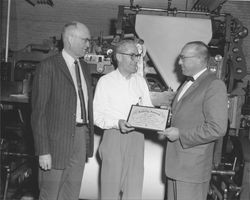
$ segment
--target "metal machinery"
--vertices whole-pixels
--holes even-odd
[[[52,42],[56,42],[54,38],[44,41],[44,43],[39,45],[35,44],[32,44],[17,52],[10,52],[9,61],[8,63],[2,63],[1,70],[1,142],[0,146],[1,154],[1,189],[0,189],[3,200],[12,198],[19,199],[24,196],[29,197],[35,196],[38,192],[37,181],[37,161],[34,152],[33,139],[30,124],[30,115],[31,111],[29,101],[32,78],[37,64],[43,59],[57,52],[56,45]]]
[[[5,58],[3,62],[3,55],[1,55],[1,102],[0,106],[1,114],[1,127],[0,150],[1,154],[0,158],[1,176],[0,198],[4,200],[9,199],[20,199],[27,198],[31,199],[38,194],[37,177],[37,161],[34,152],[33,139],[30,124],[30,113],[31,113],[29,101],[32,78],[37,64],[43,59],[56,52],[55,37],[45,41],[42,45],[31,44],[20,51],[12,52],[8,50],[9,34],[10,8],[10,0],[9,0],[8,4],[6,40]]]
[[[134,0],[130,0],[130,6],[119,6],[115,36],[105,36],[101,35],[93,39],[90,53],[83,58],[89,65],[93,79],[93,85],[94,87],[99,77],[115,69],[112,57],[112,50],[119,40],[125,38],[131,38],[137,41],[139,45],[144,43],[139,39],[135,31],[135,18],[138,13],[150,13],[175,16],[178,15],[206,17],[211,17],[213,33],[209,46],[212,57],[210,63],[210,70],[215,71],[218,77],[226,83],[228,90],[229,97],[236,83],[246,76],[246,65],[242,50],[242,44],[243,38],[247,36],[248,32],[247,28],[243,26],[240,21],[229,14],[224,13],[220,13],[221,5],[226,1],[205,1],[199,0],[195,2],[191,10],[178,10],[175,8],[171,8],[171,0],[168,0],[168,9],[148,8],[144,8],[134,4]],[[31,177],[36,175],[34,164],[33,149],[26,149],[26,142],[33,143],[27,137],[27,132],[31,132],[28,122],[30,117],[22,113],[27,112],[27,107],[23,108],[22,106],[10,103],[4,104],[8,101],[4,97],[14,93],[29,96],[32,79],[33,74],[38,63],[45,58],[56,53],[62,48],[61,41],[53,37],[41,44],[30,44],[21,51],[11,52],[9,56],[10,62],[2,63],[1,72],[2,87],[1,106],[1,115],[2,119],[12,115],[14,110],[19,126],[13,125],[8,123],[1,127],[1,173],[1,181],[5,181],[4,188],[4,199],[6,199],[7,193],[10,185],[19,186]],[[212,173],[210,192],[208,198],[212,200],[234,200],[239,199],[241,188],[241,183],[244,164],[241,145],[237,132],[229,129],[235,129],[236,125],[228,128],[228,133],[222,141],[218,141],[215,153],[215,167]],[[151,59],[149,54],[146,54],[144,61],[144,75],[148,82],[150,91],[156,101],[166,100],[166,97],[171,98],[173,94],[170,88],[158,72],[157,67]],[[246,96],[245,103],[242,108],[242,115],[241,128],[249,130],[250,118],[249,107],[250,83],[246,88]],[[24,98],[22,103],[28,104],[28,98]],[[233,111],[232,118],[240,111]],[[234,105],[235,101],[233,96],[230,101]],[[233,106],[229,109],[233,110],[235,106]]]

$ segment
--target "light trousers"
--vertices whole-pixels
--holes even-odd
[[[168,179],[168,200],[203,200],[207,200],[208,191],[209,187],[209,181],[202,183],[193,183],[178,181],[179,180]],[[176,187],[176,199],[174,197],[175,189]]]
[[[143,180],[144,170],[144,134],[135,131],[123,134],[118,130],[114,129],[109,130],[105,130],[102,141],[99,148],[99,153],[102,161],[101,168],[101,200],[116,200],[120,199],[125,200],[140,200],[142,197]]]

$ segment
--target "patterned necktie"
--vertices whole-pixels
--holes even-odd
[[[81,118],[83,121],[83,123],[86,123],[87,122],[86,117],[86,111],[84,97],[83,93],[81,80],[79,66],[77,60],[74,61],[75,66],[75,70],[77,83],[77,87],[80,100],[81,110]]]

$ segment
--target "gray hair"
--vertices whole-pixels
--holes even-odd
[[[115,53],[119,52],[123,52],[128,50],[128,45],[135,45],[137,44],[133,41],[135,40],[131,40],[125,39],[127,40],[123,40],[118,43],[115,49]]]

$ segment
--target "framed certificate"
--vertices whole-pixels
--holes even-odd
[[[136,105],[132,105],[130,111],[129,115],[127,120],[131,125],[132,126],[136,128],[147,129],[156,131],[160,131],[165,129],[167,125],[168,120],[169,122],[170,113],[169,109],[164,109],[152,107],[142,106]]]

